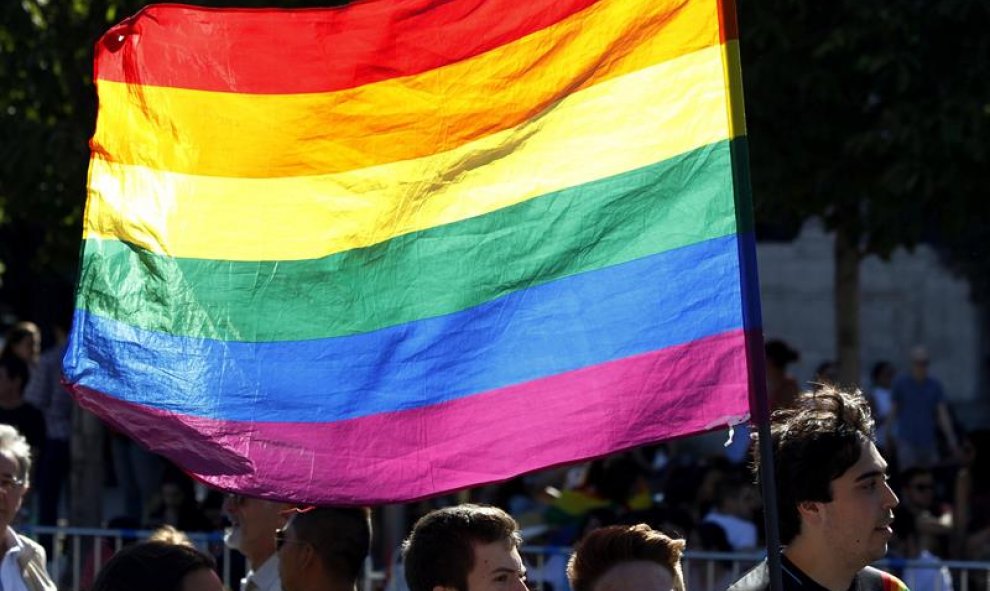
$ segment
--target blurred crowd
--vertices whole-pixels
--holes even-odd
[[[434,508],[465,501],[501,506],[519,521],[528,544],[570,546],[586,532],[602,526],[643,523],[686,540],[688,551],[731,552],[759,551],[765,547],[763,505],[752,475],[748,427],[743,425],[727,431],[644,447],[585,463],[530,474],[505,482],[407,506],[405,528]],[[892,487],[899,498],[890,555],[917,561],[990,560],[990,430],[962,432],[936,376],[929,375],[929,354],[922,346],[909,351],[903,369],[886,360],[872,366],[870,385],[863,389],[874,415],[877,446],[889,462]],[[68,525],[64,503],[69,473],[73,413],[79,411],[59,381],[68,325],[54,327],[52,346],[41,352],[41,332],[31,322],[19,322],[7,330],[0,353],[0,422],[14,426],[29,442],[33,459],[31,495],[25,500],[23,522],[46,525]],[[177,532],[220,532],[231,517],[229,497],[195,484],[179,469],[119,433],[111,432],[106,449],[91,451],[108,456],[109,482],[118,488],[120,501],[106,524],[117,528],[150,529],[166,526]],[[784,341],[770,340],[766,345],[768,395],[773,409],[788,407],[802,391],[815,389],[836,381],[836,364],[822,361],[812,379],[803,384],[787,371],[800,354]],[[394,554],[394,548],[378,548],[379,562]],[[546,572],[564,572],[551,556]],[[51,540],[40,540],[51,554]]]

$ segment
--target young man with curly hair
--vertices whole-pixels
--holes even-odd
[[[893,510],[899,501],[887,482],[887,464],[874,445],[874,427],[868,404],[859,392],[851,393],[827,386],[817,392],[800,396],[793,407],[775,412],[771,419],[771,435],[774,458],[782,551],[782,576],[784,591],[888,591],[905,588],[901,580],[867,565],[884,557],[892,534]],[[761,591],[769,588],[768,568],[765,561],[730,587],[730,591]]]

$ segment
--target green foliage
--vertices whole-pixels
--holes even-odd
[[[44,266],[73,264],[78,247],[88,156],[87,140],[93,130],[95,102],[91,84],[92,46],[99,35],[111,22],[114,13],[107,2],[76,0],[65,2],[50,0],[24,0],[2,3],[0,23],[0,77],[4,81],[0,97],[0,134],[4,139],[0,151],[0,206],[4,222],[38,228],[42,235],[43,248],[38,249],[39,262]]]
[[[49,276],[73,277],[77,266],[89,155],[88,141],[95,127],[96,97],[92,82],[93,45],[108,28],[150,2],[137,0],[7,0],[0,3],[0,151],[0,262],[6,263],[10,279],[19,278],[18,282],[8,281],[6,299],[19,309],[31,303],[32,277]],[[236,0],[197,3],[214,6],[257,6],[277,4],[284,7],[330,5],[342,2]]]
[[[933,238],[964,259],[982,242],[982,221],[990,212],[983,187],[988,165],[990,122],[990,4],[982,0],[847,0],[829,3],[800,0],[741,0],[739,7],[757,221],[792,226],[811,215],[823,215],[829,225],[852,233],[864,253],[888,254],[895,247]],[[30,235],[28,251],[0,240],[0,258],[10,269],[31,263],[34,271],[55,270],[71,275],[76,266],[88,159],[88,140],[94,128],[96,101],[92,86],[92,46],[111,24],[137,11],[145,2],[134,0],[10,0],[0,3],[0,227],[17,228],[17,236]],[[201,3],[216,6],[316,6],[334,2],[227,0]],[[981,268],[966,259],[962,268]]]
[[[984,198],[990,132],[990,4],[982,0],[922,1],[849,0],[834,2],[809,2],[802,0],[743,0],[740,4],[741,43],[757,222],[792,225],[810,216],[822,216],[830,227],[849,233],[863,254],[888,255],[894,248],[927,240],[963,254],[954,243],[976,223],[983,225],[990,206]]]

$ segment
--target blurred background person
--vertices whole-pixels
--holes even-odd
[[[215,563],[211,557],[190,546],[159,541],[146,541],[128,547],[115,554],[99,573],[91,591],[223,591],[223,586],[215,570]]]
[[[787,372],[787,367],[800,359],[799,353],[784,341],[779,339],[773,339],[766,342],[765,348],[768,395],[770,410],[774,410],[791,406],[797,398],[800,390],[796,379]]]

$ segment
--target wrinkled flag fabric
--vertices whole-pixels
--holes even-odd
[[[174,5],[150,6],[110,30],[97,44],[94,68],[100,106],[92,151],[76,314],[64,365],[66,382],[82,405],[208,484],[244,494],[314,503],[381,503],[419,498],[744,421],[760,327],[733,7],[717,0],[380,0],[327,9],[213,9]]]

